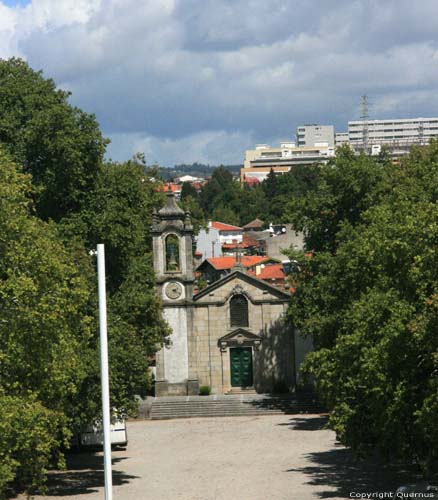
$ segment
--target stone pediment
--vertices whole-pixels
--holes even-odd
[[[258,350],[262,341],[262,337],[247,330],[243,328],[239,328],[235,330],[222,337],[218,340],[218,344],[222,351],[225,351],[228,347],[251,346]]]
[[[224,287],[231,282],[237,280],[241,282],[239,285],[245,289],[250,299],[251,291],[250,293],[251,288],[262,290],[266,295],[271,297],[275,300],[285,301],[289,301],[291,296],[289,293],[282,290],[243,272],[238,270],[236,270],[216,281],[199,292],[192,298],[195,302],[206,297],[217,295],[216,292]]]

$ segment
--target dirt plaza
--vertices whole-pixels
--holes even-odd
[[[334,432],[324,428],[326,418],[321,415],[278,415],[272,416],[182,419],[162,421],[132,421],[128,423],[129,443],[127,449],[113,450],[113,500],[294,500],[359,498],[352,496],[366,492],[389,492],[410,479],[404,473],[368,463],[356,461],[345,448],[336,443]],[[30,496],[34,499],[48,498],[53,499],[95,500],[103,498],[103,460],[100,452],[78,452],[68,455],[68,471],[50,473],[48,496]]]

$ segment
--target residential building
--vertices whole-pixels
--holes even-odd
[[[196,238],[196,250],[201,253],[202,253],[203,259],[215,257],[220,257],[223,255],[233,255],[236,248],[243,243],[243,229],[240,227],[216,221],[209,221],[207,229],[201,229]]]
[[[424,145],[428,143],[430,139],[438,137],[438,118],[406,118],[403,119],[368,120],[350,121],[348,123],[349,144],[356,150],[363,149],[366,145],[370,150],[373,145],[386,146],[393,150],[408,151],[413,144]]]
[[[174,194],[177,199],[180,199],[182,187],[182,186],[183,185],[175,183],[169,182],[165,184],[164,183],[162,190],[162,191],[175,193]]]
[[[243,229],[245,232],[250,231],[261,231],[263,228],[264,222],[261,220],[257,218],[244,225],[243,228]]]
[[[257,265],[263,263],[279,263],[279,261],[265,256],[245,256],[247,255],[240,256],[234,255],[232,256],[226,256],[206,259],[196,270],[202,278],[208,283],[212,283],[224,277],[231,272],[237,261],[238,258],[241,265],[246,270],[250,270],[255,271]]]
[[[225,244],[240,243],[242,242],[243,234],[243,229],[240,227],[216,221],[209,221],[208,227],[218,230],[220,243],[223,245]]]
[[[223,255],[222,248],[222,243],[221,243],[219,230],[213,227],[209,226],[207,229],[201,228],[198,234],[195,238],[196,242],[196,252],[199,252],[201,255],[201,261],[209,258],[216,257],[220,257]]]
[[[287,277],[285,267],[283,263],[274,263],[268,264],[262,263],[256,266],[255,270],[248,270],[248,274],[250,274],[274,286],[281,288],[281,289],[291,291],[286,279]]]
[[[349,144],[349,136],[348,132],[339,132],[335,134],[335,147],[337,147],[341,146],[345,144]]]
[[[310,124],[297,127],[296,135],[298,147],[321,147],[319,146],[331,147],[335,147],[335,140],[334,125],[329,125]]]
[[[248,236],[257,240],[258,244],[257,251],[259,255],[268,255],[279,260],[286,259],[283,252],[286,250],[292,248],[296,250],[304,250],[304,238],[303,234],[294,230],[291,224],[277,225],[270,224],[270,229],[263,231],[251,231],[247,233]]]

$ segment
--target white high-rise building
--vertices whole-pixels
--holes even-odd
[[[384,145],[402,148],[406,148],[415,144],[427,144],[431,138],[438,137],[438,118],[413,118],[411,119],[402,119],[370,120],[366,121],[362,120],[348,122],[348,136],[350,145],[355,149],[370,148],[374,145]]]

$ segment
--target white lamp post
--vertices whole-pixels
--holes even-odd
[[[106,292],[105,273],[105,256],[103,244],[97,244],[98,281],[99,307],[100,339],[100,353],[101,375],[102,407],[104,443],[104,466],[105,488],[105,500],[112,500],[112,474],[111,451],[110,424],[110,410],[109,387],[108,360],[107,323]]]

